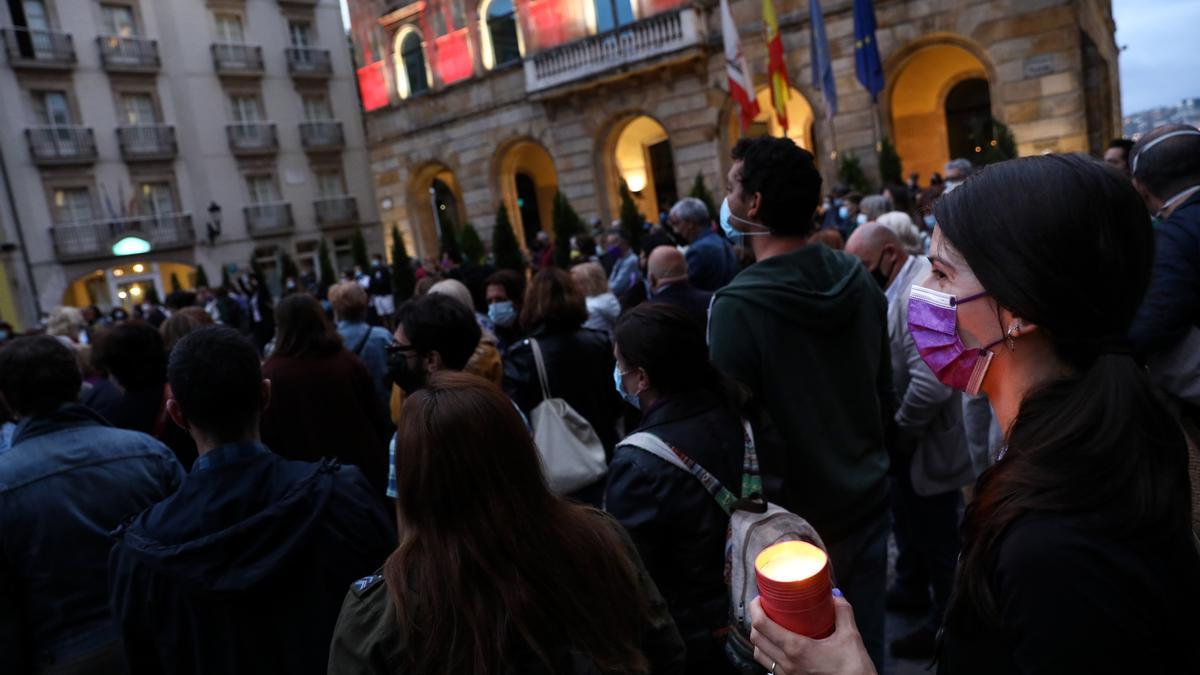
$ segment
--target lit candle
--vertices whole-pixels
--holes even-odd
[[[756,558],[755,567],[762,608],[771,619],[790,631],[814,638],[825,638],[832,633],[835,621],[831,580],[827,553],[810,543],[799,541],[787,541],[765,548]]]

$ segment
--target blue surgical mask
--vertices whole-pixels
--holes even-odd
[[[615,387],[622,399],[634,407],[640,409],[640,400],[637,395],[628,394],[623,387],[623,376],[619,364],[615,364],[613,374]]]
[[[515,308],[512,302],[507,300],[492,303],[488,308],[488,318],[496,325],[502,327],[507,327],[512,325],[516,319],[516,315]]]
[[[849,216],[849,207],[844,205],[838,208],[838,219],[845,221]]]
[[[925,224],[927,228],[931,230],[935,227],[936,223],[935,217],[931,214],[925,214],[923,219]]]
[[[731,220],[736,220],[748,225],[761,228],[765,227],[760,224],[749,221],[732,214],[727,198],[723,200],[720,211],[720,224],[724,233],[731,243],[736,246],[744,246],[743,237],[748,236],[757,236],[771,234],[767,231],[755,232],[742,232],[734,228],[731,223]]]
[[[859,213],[856,217],[856,223],[859,225],[865,225],[868,221],[868,217],[863,213]]]
[[[2,342],[6,340],[10,337],[9,332],[6,330],[0,330],[0,342]]]

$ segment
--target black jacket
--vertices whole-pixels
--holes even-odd
[[[685,311],[689,315],[702,331],[707,329],[708,313],[709,306],[713,292],[698,290],[688,282],[684,281],[670,284],[652,296],[648,301],[673,305]]]
[[[321,463],[289,462],[258,445],[230,445],[212,450],[200,459],[177,492],[118,529],[109,562],[110,603],[131,674],[324,674],[333,629],[343,597],[352,582],[379,567],[396,546],[395,530],[359,469],[326,461]]]
[[[638,448],[618,444],[607,475],[606,508],[629,532],[651,576],[662,593],[690,651],[713,642],[712,632],[728,624],[728,597],[724,581],[725,542],[729,518],[696,477]],[[701,391],[679,395],[660,401],[647,410],[638,431],[650,432],[687,455],[712,474],[735,495],[740,493],[744,442],[741,421],[715,395]]]
[[[610,339],[602,332],[582,328],[570,333],[550,333],[536,329],[532,336],[537,339],[543,355],[552,397],[563,399],[592,425],[606,449],[611,452],[616,440],[615,422],[621,403],[616,393],[612,377],[614,361]],[[527,338],[511,346],[503,356],[503,386],[506,392],[527,416],[543,399],[531,348]]]
[[[997,563],[989,581],[997,604],[1000,625],[991,625],[969,612],[947,616],[937,665],[939,675],[1010,673],[1200,673],[1200,564],[1191,534],[1185,529],[1172,534],[1142,530],[1122,537],[1113,532],[1109,520],[1097,514],[1029,514],[1011,524],[1000,543]]]

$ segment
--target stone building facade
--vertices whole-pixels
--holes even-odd
[[[384,227],[399,226],[413,255],[436,255],[440,218],[471,222],[487,237],[499,205],[505,203],[520,241],[550,226],[550,199],[560,190],[584,218],[607,221],[618,215],[620,182],[625,179],[643,212],[652,220],[701,175],[715,196],[723,192],[730,149],[742,132],[727,86],[717,3],[631,0],[528,0],[513,5],[507,0],[431,0],[407,4],[360,0],[351,4],[353,32],[366,114],[369,155]],[[828,188],[835,182],[837,154],[854,154],[870,177],[878,180],[877,142],[891,138],[903,160],[904,173],[917,172],[923,184],[952,157],[986,151],[993,118],[1010,128],[1021,155],[1049,152],[1099,152],[1120,130],[1119,88],[1111,2],[1099,0],[877,0],[874,4],[886,86],[874,103],[855,77],[852,0],[822,0],[837,87],[838,113],[829,119],[822,94],[811,87],[809,0],[775,0],[792,89],[786,131],[770,113],[762,5],[757,0],[734,0],[731,6],[763,111],[747,133],[786,134],[816,154]]]
[[[60,305],[132,306],[155,294],[162,299],[176,282],[190,288],[201,265],[212,285],[220,282],[223,268],[239,274],[256,261],[270,286],[278,288],[285,255],[300,265],[316,257],[320,240],[326,240],[339,268],[349,267],[353,230],[360,226],[375,249],[382,246],[353,67],[337,0],[6,0],[0,6],[0,214],[0,319],[31,327],[42,313]],[[219,225],[219,234],[209,238],[209,225]]]

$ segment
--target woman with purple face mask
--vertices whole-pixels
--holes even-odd
[[[964,541],[955,588],[939,642],[938,673],[1028,673],[1200,672],[1200,558],[1191,528],[1187,447],[1179,425],[1128,350],[1126,335],[1149,282],[1154,249],[1149,216],[1135,190],[1118,172],[1085,156],[1029,157],[989,166],[933,205],[937,226],[930,251],[931,274],[912,289],[909,326],[924,361],[944,384],[972,393],[986,392],[1005,435],[997,463],[980,477],[963,525]],[[815,641],[786,634],[755,608],[756,643],[775,675],[807,672],[866,673],[853,639]]]

